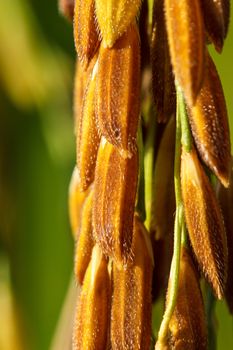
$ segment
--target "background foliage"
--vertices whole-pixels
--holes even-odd
[[[75,145],[72,127],[72,96],[75,55],[73,42],[72,27],[58,13],[56,0],[47,1],[33,0],[0,1],[0,311],[0,350],[44,350],[49,349],[72,273],[73,247],[67,212],[67,197],[69,181],[75,160]],[[226,96],[231,126],[233,132],[233,91],[232,87],[233,73],[232,59],[233,55],[233,29],[232,26],[222,55],[218,55],[212,52],[220,74]],[[233,319],[228,313],[224,302],[218,302],[216,308],[217,316],[216,323],[218,339],[218,350],[233,348]]]

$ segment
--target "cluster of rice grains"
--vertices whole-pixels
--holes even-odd
[[[76,244],[75,253],[75,276],[82,289],[77,302],[73,339],[73,349],[95,350],[114,349],[118,350],[157,349],[207,349],[208,340],[203,298],[209,287],[205,284],[200,289],[200,280],[202,275],[218,299],[226,298],[230,311],[233,312],[233,275],[227,265],[232,264],[233,240],[232,216],[233,188],[229,186],[231,175],[230,137],[225,100],[220,80],[214,64],[208,52],[207,45],[212,43],[217,51],[221,52],[228,29],[229,15],[229,0],[155,0],[151,12],[151,1],[129,0],[62,0],[59,7],[65,15],[73,20],[75,45],[78,56],[75,77],[74,100],[75,132],[77,143],[77,163],[71,181],[69,197],[71,226]],[[166,295],[165,309],[160,328],[157,333],[151,328],[152,298],[155,302],[161,295]]]

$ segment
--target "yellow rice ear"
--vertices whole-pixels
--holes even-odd
[[[165,14],[169,46],[173,70],[176,79],[183,92],[187,102],[191,106],[194,104],[198,93],[202,85],[204,71],[205,55],[205,43],[203,19],[199,0],[165,0]]]
[[[98,23],[104,46],[111,48],[118,39],[126,32],[128,28],[134,21],[139,11],[140,5],[142,1],[140,0],[95,0],[96,6],[96,14]]]
[[[225,229],[222,215],[213,189],[198,159],[194,149],[188,153],[183,148],[181,162],[181,185],[185,216],[187,226],[191,243],[197,260],[202,272],[211,285],[217,298],[223,299],[226,284],[228,264],[227,263],[227,246]]]
[[[83,103],[81,112],[80,116],[77,121],[77,132],[76,136],[77,156],[77,165],[79,173],[80,179],[80,184],[83,190],[86,190],[93,181],[94,177],[96,162],[97,155],[100,142],[100,135],[99,135],[96,123],[95,106],[96,73],[98,65],[98,60],[94,67],[91,75],[87,83],[87,87],[83,96]]]
[[[75,240],[76,240],[77,234],[80,224],[81,220],[81,216],[83,204],[89,192],[89,188],[87,191],[83,191],[81,186],[80,183],[80,178],[79,173],[77,167],[75,167],[72,176],[70,183],[69,190],[69,196],[68,200],[69,208],[69,215],[72,232]]]
[[[170,57],[166,28],[164,12],[164,0],[155,0],[153,10],[153,25],[151,43],[151,55],[152,77],[152,88],[153,94],[156,110],[157,121],[164,123],[170,118],[172,114],[175,114],[176,108],[176,96],[174,80],[174,76],[172,71],[172,67]]]
[[[149,239],[149,235],[144,226],[135,214],[134,223],[134,228],[132,250],[132,259],[126,267],[113,264],[113,291],[111,313],[111,342],[113,350],[121,350],[130,349],[134,350],[149,349],[151,337],[151,310],[152,306],[151,293],[152,274],[153,264],[153,257],[151,243]]]
[[[101,350],[106,348],[109,322],[109,310],[111,298],[110,295],[110,277],[109,277],[107,260],[103,255],[99,247],[95,246],[92,253],[92,257],[85,275],[82,289],[77,304],[75,322],[73,334],[73,350],[88,349]]]
[[[181,253],[178,292],[175,309],[174,310],[169,324],[170,336],[171,349],[207,350],[207,330],[205,316],[204,305],[199,284],[199,279],[187,248],[183,247]],[[168,289],[168,299],[169,297],[169,287]]]
[[[112,258],[113,260],[122,264],[128,260],[131,250],[133,227],[133,220],[138,178],[138,155],[137,151],[131,158],[124,159],[116,148],[108,142],[102,137],[97,159],[97,163],[95,175],[93,205],[93,224],[94,238],[101,247],[104,253]]]
[[[99,37],[97,30],[97,26],[95,18],[95,0],[75,0],[74,21],[74,37],[75,45],[79,60],[85,70],[88,67],[89,63],[93,57],[98,48],[100,42]]]
[[[116,42],[111,49],[107,48],[101,45],[99,54],[96,90],[96,112],[100,133],[111,143],[119,149],[123,157],[131,157],[136,149],[136,142],[140,108],[140,52],[139,35],[137,25],[135,24],[130,26],[125,34],[120,38]]]
[[[78,282],[82,284],[88,265],[91,259],[92,251],[94,244],[93,236],[92,231],[92,209],[93,189],[91,189],[84,203],[81,216],[80,225],[77,235],[75,253],[75,275]]]
[[[230,135],[226,105],[222,86],[215,66],[209,54],[207,58],[206,70],[202,87],[198,94],[196,101],[192,108],[189,109],[189,118],[193,135],[201,158],[219,179],[226,188],[229,183],[231,153],[230,140]]]

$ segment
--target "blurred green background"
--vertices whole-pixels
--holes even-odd
[[[59,15],[56,0],[47,1],[35,0],[0,0],[0,7],[0,350],[45,350],[50,349],[51,344],[72,273],[73,247],[67,212],[67,197],[69,182],[75,160],[75,145],[72,124],[72,96],[75,55],[73,41],[72,26]],[[230,32],[222,55],[213,54],[221,77],[226,95],[231,125],[233,131],[233,27]],[[233,349],[233,319],[227,312],[226,305],[222,302],[217,304],[218,349]]]

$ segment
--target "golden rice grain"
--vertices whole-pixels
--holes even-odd
[[[80,179],[80,183],[83,190],[87,189],[94,179],[94,175],[97,155],[100,139],[96,123],[95,108],[95,99],[96,77],[96,70],[98,66],[98,61],[93,70],[91,77],[87,83],[87,87],[85,93],[83,97],[83,102],[81,114],[78,120],[76,140],[77,144],[77,166],[79,171]]]
[[[172,349],[199,350],[207,350],[207,329],[205,321],[205,317],[204,306],[199,285],[199,279],[191,258],[187,249],[184,246],[182,249],[180,263],[180,270],[178,288],[178,294],[174,311],[169,324],[169,327],[171,334],[170,344]],[[169,295],[169,288],[168,290],[168,297]]]
[[[215,66],[209,54],[208,57],[203,85],[197,97],[196,102],[190,110],[189,117],[193,135],[200,155],[206,164],[215,174],[220,180],[225,187],[227,187],[229,183],[230,164],[231,154],[229,125],[225,100],[221,83]]]
[[[83,285],[76,309],[75,325],[73,335],[73,350],[102,350],[106,348],[109,321],[110,293],[110,280],[107,266],[107,260],[103,256],[99,247],[95,246],[92,253],[92,257],[85,275]]]
[[[75,0],[74,21],[74,33],[75,45],[78,56],[81,63],[86,70],[90,61],[94,55],[99,45],[99,40],[95,18],[95,0]]]
[[[103,138],[102,139],[98,154],[94,186],[93,209],[93,227],[95,239],[101,247],[104,253],[111,257],[117,262],[121,263],[128,259],[131,249],[133,226],[133,219],[138,177],[138,155],[136,152],[131,159],[127,158],[122,158],[118,150]]]
[[[92,209],[93,189],[91,189],[83,205],[82,214],[81,213],[80,225],[78,230],[77,237],[75,252],[75,267],[74,265],[76,280],[82,285],[84,277],[88,266],[91,259],[92,251],[94,244],[92,232]]]
[[[215,294],[219,299],[223,299],[227,276],[227,248],[225,228],[220,208],[218,204],[214,191],[197,157],[194,148],[190,153],[183,151],[181,161],[181,180],[182,194],[184,206],[185,217],[191,243],[198,263],[202,271],[214,290]]]
[[[185,97],[189,105],[193,105],[195,101],[202,84],[204,69],[205,54],[204,43],[204,27],[200,4],[200,0],[165,0],[165,14],[167,29],[169,46],[172,64],[175,77],[184,94]]]
[[[118,40],[111,49],[107,48],[101,45],[100,50],[96,89],[96,109],[99,127],[101,133],[109,142],[118,147],[124,157],[131,157],[136,148],[136,139],[138,126],[138,122],[140,110],[140,50],[138,30],[136,24],[129,27],[128,31]]]
[[[175,113],[176,105],[176,97],[174,81],[174,77],[173,75],[167,39],[167,35],[165,23],[164,10],[164,0],[155,0],[153,10],[153,26],[151,42],[151,55],[152,77],[152,87],[155,105],[156,109],[156,113],[158,122],[166,122],[171,115]]]
[[[149,235],[145,228],[136,215],[134,221],[134,235],[132,248],[133,260],[128,264],[127,268],[118,266],[113,263],[113,291],[111,317],[111,342],[113,350],[148,350],[150,345],[151,331],[151,290],[152,276],[153,260],[151,244],[149,240]]]
[[[133,23],[135,18],[138,13],[141,4],[141,0],[96,0],[96,14],[103,42],[104,47],[112,47],[116,41],[118,39],[125,33],[131,23]]]

